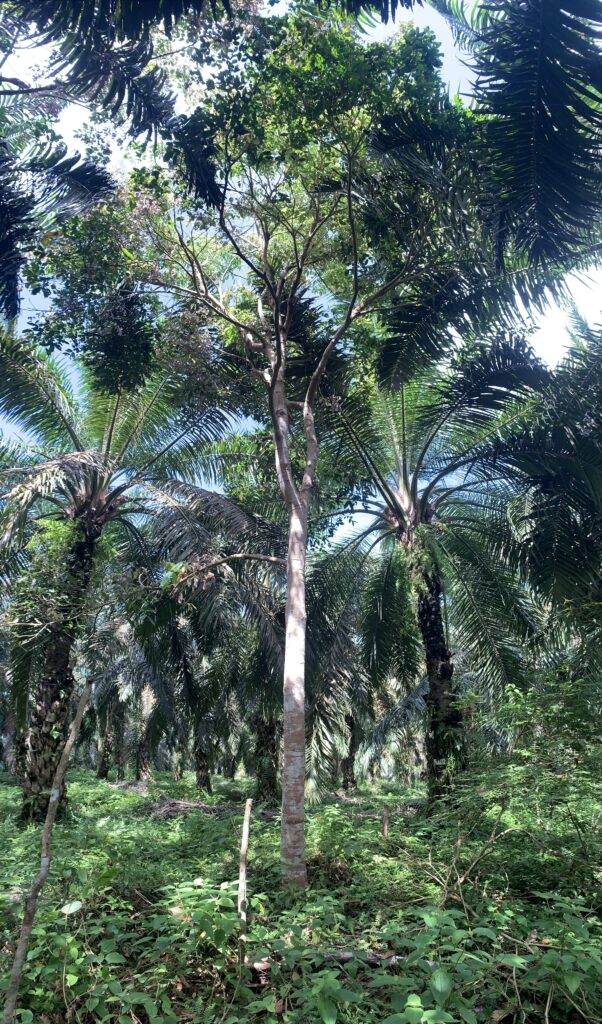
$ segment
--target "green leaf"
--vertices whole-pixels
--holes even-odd
[[[452,989],[452,980],[448,972],[443,969],[436,969],[430,979],[429,984],[434,997],[439,1006],[443,1006],[450,994]]]
[[[514,967],[520,967],[524,966],[527,962],[525,958],[515,954],[506,954],[499,958],[499,963],[507,966]]]
[[[583,975],[577,972],[572,971],[568,971],[563,973],[562,977],[564,984],[570,993],[574,994],[580,986],[583,979]]]
[[[461,1007],[458,1011],[463,1020],[468,1024],[478,1024],[478,1019],[474,1011],[465,1007]]]
[[[329,989],[329,993],[336,1002],[356,1002],[361,1001],[361,995],[353,990],[346,989],[342,987],[338,987]]]
[[[121,954],[116,951],[112,951],[107,953],[105,957],[106,962],[110,964],[121,964],[126,962],[126,958]]]
[[[322,992],[320,992],[317,997],[317,1004],[321,1019],[324,1024],[336,1024],[337,1014],[336,1004],[327,996]]]
[[[83,905],[81,901],[75,900],[64,904],[60,911],[66,916],[68,916],[77,912],[81,909]]]

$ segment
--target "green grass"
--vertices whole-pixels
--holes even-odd
[[[177,782],[160,773],[147,795],[113,787],[80,770],[69,777],[69,818],[55,827],[52,876],[42,900],[23,985],[19,1021],[40,1024],[175,1024],[179,1022],[320,1022],[324,1024],[513,1021],[558,1023],[601,1020],[602,992],[600,865],[602,848],[598,826],[602,810],[597,764],[568,773],[519,757],[467,777],[453,805],[428,819],[403,803],[415,793],[384,783],[361,787],[351,802],[330,801],[308,808],[309,891],[296,897],[282,891],[278,877],[279,820],[253,816],[249,857],[250,922],[247,951],[251,962],[265,961],[265,970],[238,969],[235,894],[243,803],[252,783],[218,781],[211,802],[240,806],[240,815],[218,816],[196,813],[165,820],[150,813],[159,796],[197,799],[192,778]],[[39,829],[18,829],[15,820],[19,791],[6,781],[0,785],[0,858],[2,943],[7,965],[19,914],[18,896],[33,878],[38,860]],[[346,949],[358,954],[349,964],[334,963],[327,954]],[[400,958],[393,965],[369,963],[368,952]],[[381,836],[383,803],[391,808],[389,838]]]

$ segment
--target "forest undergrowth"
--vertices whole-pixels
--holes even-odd
[[[535,760],[530,751],[471,770],[447,807],[427,816],[421,791],[382,781],[361,785],[352,798],[333,795],[309,810],[308,837],[309,890],[295,897],[282,891],[279,874],[279,819],[254,810],[249,851],[249,920],[245,966],[239,967],[236,893],[243,801],[252,791],[252,779],[218,780],[210,798],[218,813],[194,811],[169,817],[160,814],[164,800],[199,800],[191,775],[178,782],[164,772],[145,788],[111,784],[82,769],[71,774],[68,817],[56,827],[54,867],[37,922],[26,968],[19,1024],[145,1024],[269,1022],[416,1024],[420,1022],[561,1022],[602,1020],[601,778],[599,749],[588,747],[568,769],[561,755]],[[8,962],[22,891],[31,880],[39,841],[38,829],[17,827],[18,790],[5,779],[0,789],[3,954]],[[388,807],[388,835],[383,835],[383,808]]]

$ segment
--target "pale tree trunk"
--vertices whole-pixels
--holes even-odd
[[[307,538],[307,511],[302,507],[295,507],[289,517],[289,533],[287,567],[287,588],[283,698],[283,748],[281,849],[284,877],[288,883],[301,887],[307,884],[304,829],[305,753],[305,658],[306,636],[305,572]]]

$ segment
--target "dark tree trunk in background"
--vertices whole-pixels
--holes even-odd
[[[45,820],[54,775],[67,738],[70,704],[73,696],[74,682],[71,664],[71,654],[78,632],[93,564],[96,544],[100,534],[100,528],[86,528],[78,523],[75,538],[67,554],[67,571],[63,591],[57,610],[57,621],[50,627],[44,654],[44,670],[37,683],[29,725],[23,787],[22,821],[41,823]],[[59,801],[58,814],[62,811],[65,795],[65,782],[63,778]]]
[[[128,760],[128,752],[126,734],[125,705],[120,702],[117,702],[112,714],[112,721],[114,733],[114,755],[116,771],[116,778],[118,782],[124,782]]]
[[[271,806],[277,806],[279,802],[278,771],[280,730],[279,721],[272,717],[265,717],[256,715],[253,722],[253,729],[255,736],[255,749],[256,801]]]
[[[234,756],[230,755],[225,759],[224,766],[224,770],[223,774],[226,779],[232,780],[235,778],[237,769],[237,760]]]
[[[23,775],[25,748],[24,739],[18,727],[16,716],[10,708],[5,714],[1,739],[2,743],[2,760],[5,768],[17,781],[21,782]]]
[[[418,600],[418,620],[424,646],[429,690],[426,699],[427,709],[426,756],[429,797],[433,799],[449,791],[456,771],[465,765],[464,742],[462,732],[462,715],[455,702],[452,682],[453,670],[452,657],[447,645],[442,612],[442,583],[436,575],[424,573]]]
[[[96,775],[98,779],[107,780],[114,750],[114,746],[111,719],[112,708],[110,704],[101,711],[97,713],[97,726],[98,734],[96,754]]]
[[[106,780],[108,776],[112,750],[112,738],[107,730],[104,734],[100,733],[97,744],[97,757],[96,774],[98,779]]]
[[[344,792],[348,792],[356,787],[355,765],[355,758],[358,748],[357,733],[353,716],[346,714],[345,719],[347,727],[349,730],[349,741],[348,750],[346,755],[342,762],[342,779]]]
[[[181,781],[183,777],[184,763],[184,756],[182,750],[178,750],[173,754],[172,767],[173,776],[175,781]]]
[[[209,759],[205,751],[198,746],[195,746],[194,756],[196,780],[196,784],[199,789],[209,794],[213,793],[212,792],[210,765]]]

